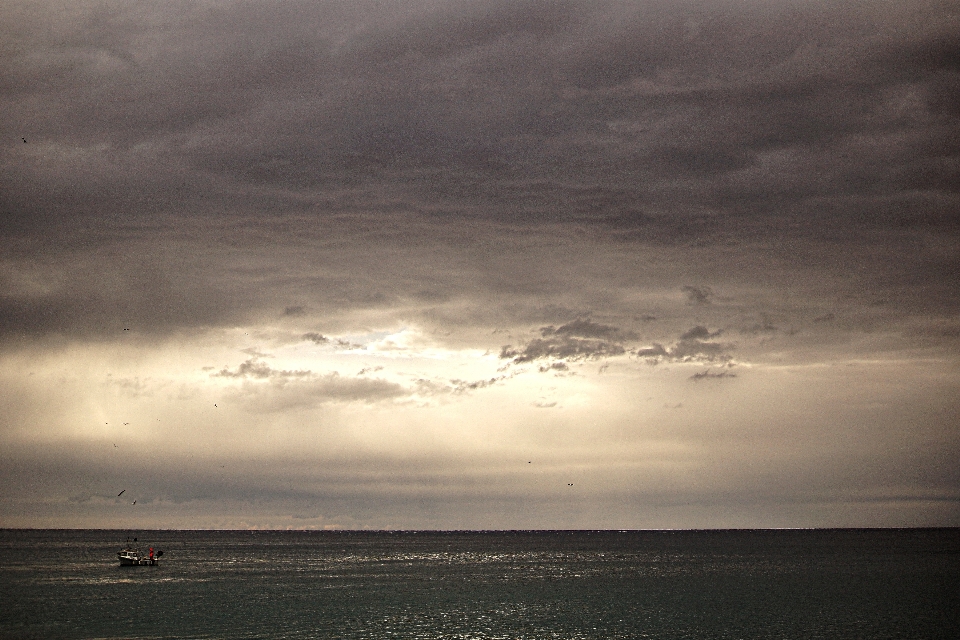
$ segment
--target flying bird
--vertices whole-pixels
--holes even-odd
[[[122,490],[118,495],[117,493],[117,497],[121,496],[125,491],[126,490]]]

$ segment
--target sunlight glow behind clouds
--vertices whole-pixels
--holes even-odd
[[[604,524],[626,527],[675,522],[666,515],[698,495],[706,513],[729,492],[752,494],[762,502],[772,486],[783,492],[801,476],[812,495],[796,494],[787,501],[813,499],[863,456],[872,457],[889,448],[921,455],[925,447],[956,447],[955,438],[915,430],[945,405],[941,393],[958,379],[932,373],[940,364],[877,358],[872,363],[852,361],[808,366],[752,365],[737,378],[692,385],[690,374],[703,370],[700,362],[652,365],[632,355],[583,362],[554,370],[525,365],[491,385],[467,389],[452,381],[495,374],[503,361],[487,351],[443,349],[409,326],[398,332],[371,332],[368,344],[390,348],[339,348],[307,342],[249,347],[248,332],[232,330],[218,336],[207,333],[190,348],[179,339],[162,346],[80,346],[30,359],[21,397],[41,396],[54,379],[61,390],[58,412],[25,417],[29,428],[4,433],[14,450],[40,442],[56,446],[83,484],[103,487],[78,503],[119,527],[125,520],[109,485],[94,479],[92,463],[135,481],[138,503],[150,510],[144,522],[175,521],[211,499],[230,505],[244,493],[284,496],[278,505],[314,504],[318,515],[303,526],[409,526],[398,511],[348,521],[329,510],[358,490],[374,502],[416,495],[429,504],[463,498],[534,502],[542,507],[537,526],[565,526],[550,504],[573,478],[579,500],[605,503]],[[206,362],[262,363],[260,373],[226,378]],[[210,516],[200,526],[277,525],[276,516],[237,520],[237,512],[225,520]],[[919,479],[894,490],[898,493],[940,499]],[[185,485],[158,475],[165,461],[183,469]],[[883,474],[903,478],[939,473],[936,467],[920,467],[908,474],[888,467]],[[182,489],[200,481],[210,496],[184,494]],[[260,458],[265,474],[236,473]],[[570,508],[595,519],[596,509],[574,501]],[[123,470],[132,451],[140,469],[132,476]],[[507,513],[503,523],[535,524]],[[824,522],[842,525],[846,520],[835,514]],[[902,382],[890,385],[890,370],[896,370]],[[717,513],[710,522],[720,527],[728,522]],[[787,509],[777,522],[793,523]],[[887,426],[871,425],[873,412]],[[818,482],[806,473],[819,468]],[[776,418],[765,408],[776,405]]]
[[[960,325],[957,165],[960,10],[956,3],[684,2],[317,1],[52,3],[13,0],[0,7],[0,131],[0,526],[394,527],[421,528],[914,525],[960,524],[958,364]],[[115,499],[122,487],[138,504]]]

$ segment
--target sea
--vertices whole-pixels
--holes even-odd
[[[535,639],[826,638],[913,639],[960,638],[960,529],[706,530],[688,531],[211,531],[21,530],[0,530],[0,639],[365,638]],[[164,551],[157,566],[119,567],[117,552],[135,537],[137,546]]]

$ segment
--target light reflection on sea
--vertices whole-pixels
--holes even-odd
[[[141,546],[152,545],[165,551],[157,567],[118,567],[116,557],[127,532],[105,531],[0,531],[0,638],[530,638],[950,638],[958,636],[957,595],[960,591],[960,536],[955,528],[942,530],[655,532],[462,532],[445,533],[137,531]]]

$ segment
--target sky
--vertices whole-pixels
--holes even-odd
[[[163,529],[601,529],[960,526],[960,3],[917,1],[296,0],[96,1],[1,0],[0,22],[0,527]]]

